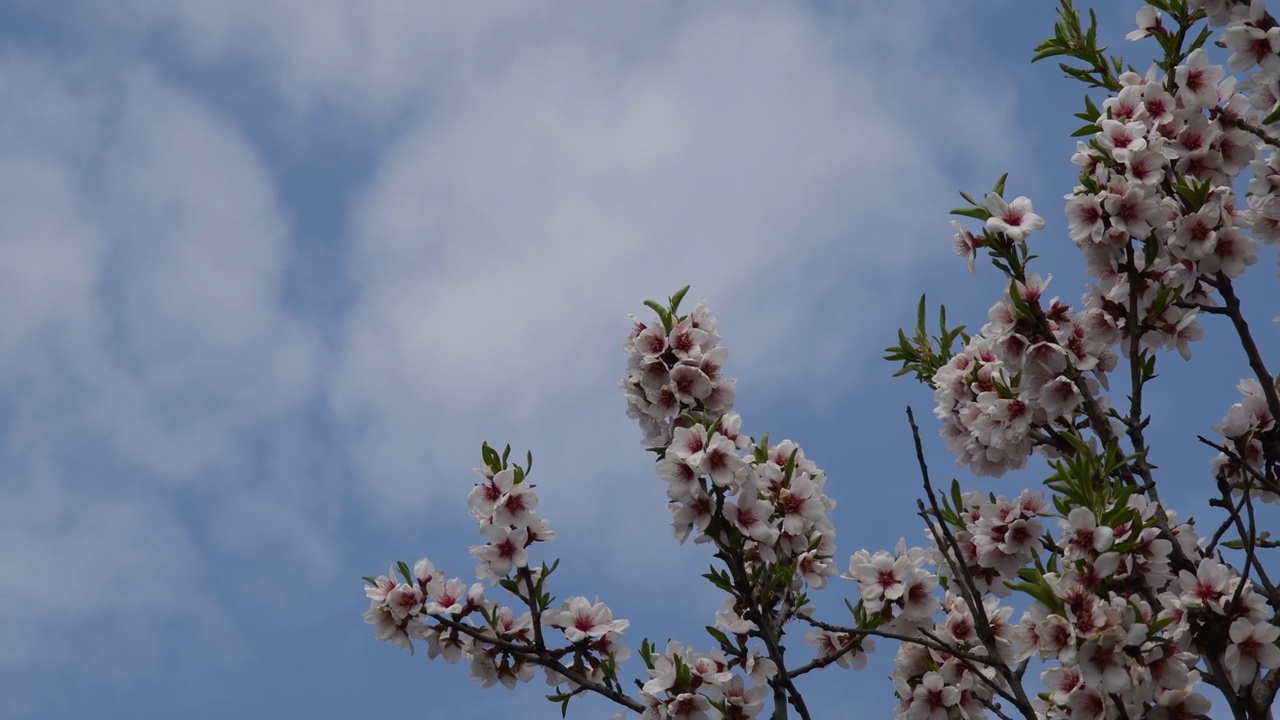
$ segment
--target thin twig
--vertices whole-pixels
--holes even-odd
[[[998,646],[995,635],[973,578],[963,564],[963,557],[958,543],[945,522],[941,520],[941,511],[930,478],[918,427],[912,410],[909,406],[906,411],[912,432],[916,455],[927,497],[934,513],[939,519],[936,528],[931,515],[920,505],[921,514],[959,584],[965,601],[975,621],[975,628],[984,646],[993,659],[999,657]],[[991,667],[996,670],[1009,685],[1013,695],[1010,700],[1028,720],[1036,720],[1036,714],[1020,683],[1015,682],[1011,671],[1006,664],[992,662]],[[954,562],[947,552],[954,553]]]

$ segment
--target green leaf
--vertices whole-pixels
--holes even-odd
[[[951,215],[963,216],[985,221],[991,217],[991,212],[984,207],[972,207],[970,208],[957,208],[950,211]]]
[[[670,332],[673,326],[672,320],[668,310],[658,303],[652,300],[646,300],[643,304],[648,307],[656,313],[666,332]]]
[[[1029,317],[1030,314],[1027,303],[1022,299],[1017,282],[1011,279],[1008,291],[1008,295],[1011,303],[1018,312],[1021,317]]]
[[[640,656],[649,671],[654,669],[654,663],[652,657],[654,646],[647,638],[644,638],[639,649]]]
[[[708,634],[718,641],[722,648],[727,649],[734,649],[734,645],[730,643],[726,634],[720,630],[713,626],[704,626]]]
[[[482,462],[495,473],[500,472],[503,468],[502,462],[497,453],[493,448],[489,446],[485,441],[482,445]]]
[[[719,589],[731,595],[734,591],[732,583],[726,572],[722,570],[717,570],[712,566],[709,572],[701,575]]]
[[[398,561],[397,568],[407,584],[414,584],[413,576],[409,568],[406,563],[402,561]]]
[[[1009,174],[1006,171],[998,180],[993,190],[993,194],[1003,198],[1004,195],[1005,185]]]
[[[669,299],[670,314],[675,315],[681,302],[690,288],[690,286],[686,285],[671,296]]]
[[[784,468],[784,486],[789,484],[793,476],[797,454],[799,450],[798,446],[791,451]]]

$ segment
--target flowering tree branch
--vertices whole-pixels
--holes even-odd
[[[666,488],[676,539],[710,544],[715,562],[704,577],[725,595],[704,653],[676,641],[638,646],[644,671],[630,696],[620,674],[632,652],[621,640],[629,626],[601,602],[573,596],[556,606],[546,584],[558,565],[531,565],[530,552],[554,537],[527,479],[533,456],[522,465],[485,444],[478,481],[467,500],[485,542],[472,548],[478,583],[447,578],[426,558],[365,581],[376,638],[453,662],[466,658],[482,685],[527,683],[541,667],[563,712],[574,697],[592,692],[647,720],[813,719],[798,680],[819,669],[862,668],[877,639],[898,643],[891,678],[899,717],[908,720],[1049,719],[1084,720],[1201,718],[1212,708],[1202,689],[1213,688],[1238,720],[1270,720],[1280,681],[1280,595],[1263,556],[1279,545],[1262,529],[1257,503],[1280,503],[1280,391],[1247,322],[1236,286],[1263,244],[1280,243],[1280,30],[1261,0],[1147,0],[1128,39],[1153,41],[1160,50],[1145,76],[1097,45],[1097,20],[1062,0],[1054,35],[1037,48],[1035,60],[1060,56],[1065,74],[1107,94],[1100,104],[1086,96],[1076,155],[1080,181],[1066,201],[1068,232],[1093,280],[1077,307],[1045,293],[1050,279],[1032,271],[1031,236],[1046,226],[1027,197],[1007,198],[1005,177],[954,214],[983,223],[979,234],[955,220],[953,246],[972,269],[984,253],[999,273],[1002,293],[978,333],[948,325],[943,307],[937,335],[927,331],[923,296],[913,337],[902,331],[886,356],[932,390],[943,442],[974,475],[995,477],[1022,469],[1037,452],[1050,463],[1043,491],[996,495],[933,486],[914,414],[907,409],[924,496],[916,505],[931,541],[927,546],[855,551],[840,574],[825,473],[796,443],[745,435],[715,318],[704,303],[683,314],[684,288],[663,302],[647,301],[653,318],[633,318],[622,390]],[[1209,503],[1226,515],[1207,539],[1164,503],[1158,485],[1168,475],[1152,464],[1145,397],[1162,351],[1191,360],[1202,316],[1229,317],[1252,374],[1237,385],[1241,397],[1201,443],[1217,452],[1208,469],[1219,493]],[[857,586],[848,626],[820,618],[814,601],[838,575]],[[798,620],[818,654],[809,662],[788,664],[788,625]],[[1125,359],[1128,407],[1113,405],[1110,382]],[[484,580],[516,597],[521,613],[487,599]],[[1209,61],[1213,38],[1230,53],[1226,68]],[[1235,181],[1248,173],[1248,191],[1240,195]],[[1025,608],[1016,622],[1011,596]]]

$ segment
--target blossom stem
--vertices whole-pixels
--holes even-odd
[[[1012,672],[1006,664],[994,660],[999,657],[995,635],[975,583],[962,562],[962,555],[958,543],[945,522],[941,518],[941,511],[930,479],[918,426],[915,421],[912,409],[908,406],[907,414],[913,437],[917,460],[921,473],[923,483],[933,514],[926,512],[922,502],[918,501],[922,516],[960,585],[964,599],[975,621],[975,629],[992,660],[990,666],[998,672],[1015,694],[1010,700],[1028,720],[1036,720],[1037,716],[1021,684],[1015,681]],[[939,518],[936,526],[933,517]]]
[[[1263,394],[1272,417],[1280,420],[1280,394],[1277,390],[1274,378],[1268,370],[1241,310],[1241,305],[1230,278],[1219,272],[1215,280],[1211,285],[1217,289],[1225,302],[1226,309],[1248,359],[1250,368],[1261,385]],[[1280,436],[1280,431],[1272,430],[1272,438],[1262,437],[1264,453],[1269,464],[1273,467],[1280,463],[1280,449],[1276,438]]]

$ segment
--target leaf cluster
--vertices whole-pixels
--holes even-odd
[[[894,373],[895,378],[913,372],[918,382],[934,387],[933,378],[941,367],[946,365],[955,354],[953,346],[958,339],[962,347],[968,344],[970,336],[964,332],[965,326],[947,327],[946,306],[940,306],[939,317],[939,334],[930,337],[926,329],[926,296],[922,295],[917,308],[917,325],[913,336],[909,338],[903,330],[898,330],[899,344],[885,348],[885,360],[902,363],[902,367]]]

